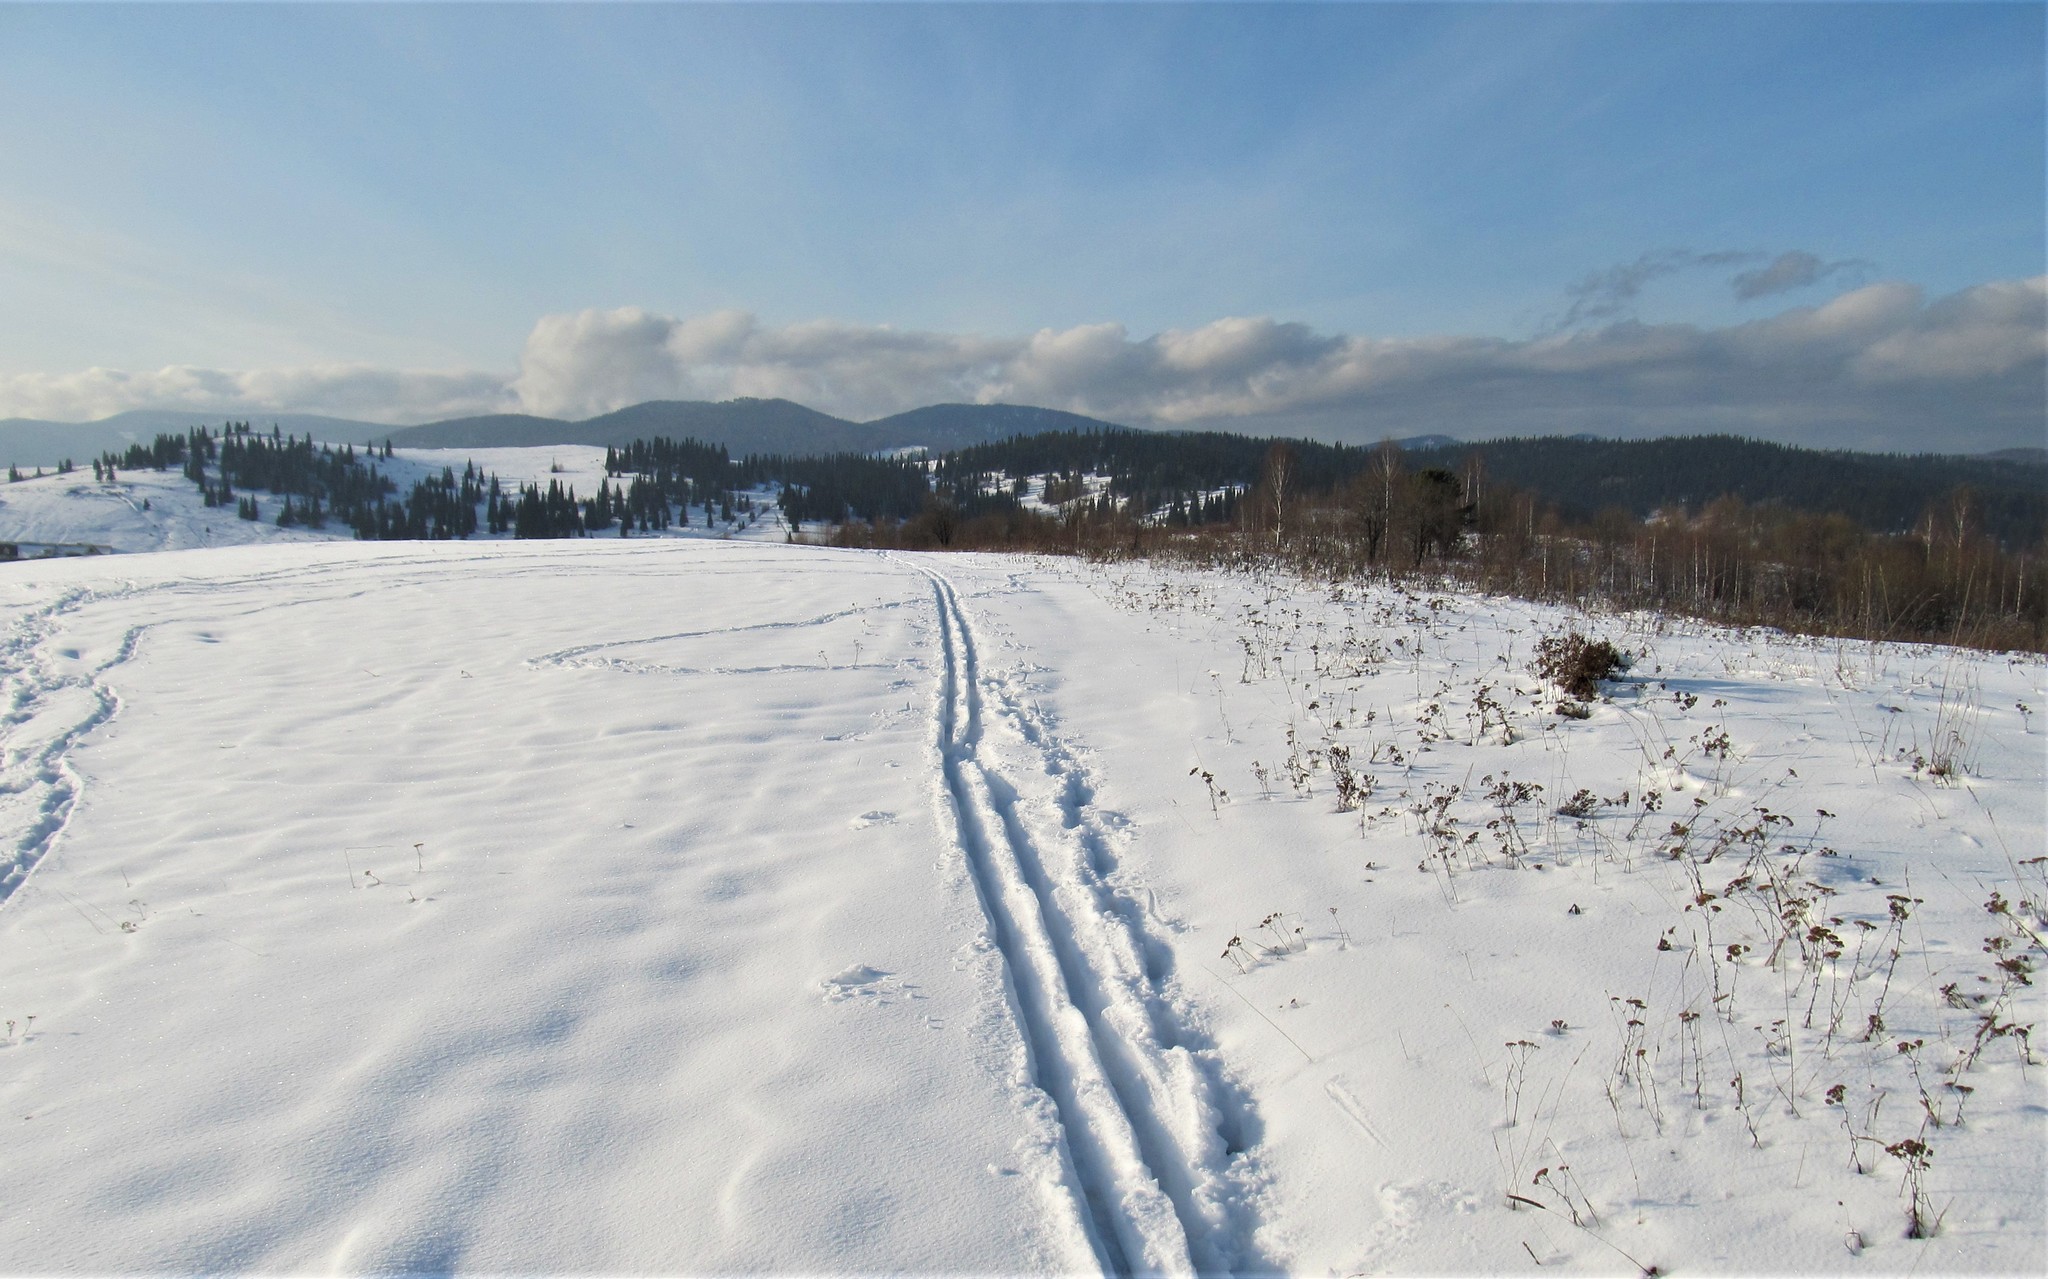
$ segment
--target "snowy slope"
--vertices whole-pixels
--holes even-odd
[[[2040,1021],[2039,987],[1998,980],[1997,958],[2036,956],[2045,838],[2041,660],[1731,634],[1488,601],[1023,558],[894,556],[736,542],[599,538],[580,542],[278,545],[16,565],[0,576],[8,876],[0,912],[0,1112],[14,1127],[0,1251],[14,1271],[948,1271],[1620,1272],[2038,1271],[2044,1255],[2042,1061],[2010,1027]],[[1577,624],[1642,654],[1636,674],[1572,721],[1524,669],[1536,637]],[[1765,879],[1847,950],[1814,957],[1759,904]],[[1925,1140],[1930,1239],[1905,1239],[1904,1139]],[[1373,778],[1362,808],[1334,802],[1332,745]],[[1543,786],[1540,799],[1486,798],[1502,778]],[[1688,910],[1699,876],[1723,911]]]
[[[159,472],[143,470],[119,472],[113,484],[97,482],[89,468],[63,475],[50,474],[0,486],[0,540],[24,543],[66,543],[104,546],[119,553],[275,543],[300,543],[349,536],[348,531],[316,533],[301,529],[278,529],[272,521],[240,521],[232,508],[205,508],[197,487],[176,471]]]

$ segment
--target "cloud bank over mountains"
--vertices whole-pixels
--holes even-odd
[[[396,370],[344,365],[239,372],[193,368],[0,376],[0,415],[83,421],[142,406],[205,413],[295,411],[404,423],[499,411],[580,418],[651,399],[784,398],[859,420],[936,402],[1005,402],[1063,409],[1133,425],[1283,432],[1370,443],[1384,437],[1440,432],[1463,438],[1584,431],[1626,437],[1719,431],[1823,447],[1962,452],[2041,443],[2048,396],[2048,277],[1990,282],[1933,300],[1905,282],[1870,283],[1823,303],[1717,329],[1616,318],[1647,277],[1685,265],[1652,256],[1592,278],[1574,292],[1574,324],[1527,339],[1454,336],[1391,339],[1315,332],[1305,324],[1236,316],[1138,338],[1112,322],[997,338],[821,321],[775,326],[739,310],[679,318],[633,307],[544,316],[529,333],[514,372]],[[1733,287],[1757,298],[1860,272],[1865,265],[1788,252],[1734,278]]]

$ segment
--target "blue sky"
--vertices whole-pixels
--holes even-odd
[[[2044,272],[2044,9],[2038,5],[1407,5],[0,7],[0,308],[0,377],[15,375],[17,410],[41,402],[24,390],[85,369],[285,370],[344,363],[391,370],[514,371],[544,318],[637,308],[672,321],[742,310],[764,334],[821,322],[972,340],[1119,325],[1128,344],[1237,317],[1261,317],[1333,338],[1533,340],[1579,320],[1728,329],[1886,281],[1915,285],[1927,301]],[[1796,251],[1819,265],[1811,283],[1738,299],[1729,279]]]

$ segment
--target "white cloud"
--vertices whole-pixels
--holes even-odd
[[[0,416],[66,421],[92,421],[131,409],[154,408],[223,415],[257,412],[300,412],[395,423],[422,421],[518,408],[502,374],[464,371],[443,372],[390,370],[358,365],[331,365],[248,371],[230,371],[181,366],[135,372],[96,368],[73,373],[0,375]]]
[[[1874,341],[1854,358],[1855,373],[1865,381],[1885,383],[1924,380],[1956,384],[2015,375],[2033,377],[2038,383],[2048,325],[2048,276],[2029,280],[1989,283],[1942,300]]]
[[[1285,431],[1368,443],[1388,435],[1442,432],[1466,438],[1588,430],[1620,437],[1719,430],[1824,446],[1971,450],[2041,442],[2048,347],[2043,278],[1989,283],[1928,303],[1911,284],[1873,283],[1827,302],[1720,329],[1624,322],[1519,340],[1452,336],[1411,339],[1319,334],[1300,324],[1243,316],[1139,338],[1112,322],[998,338],[820,321],[775,327],[737,310],[680,318],[632,307],[543,317],[529,334],[515,374],[398,372],[348,367],[234,373],[197,369],[0,378],[0,413],[78,419],[134,407],[277,409],[405,421],[511,409],[575,419],[655,398],[782,397],[859,420],[936,402],[1006,402],[1065,409],[1135,425]]]
[[[693,326],[635,307],[544,316],[528,336],[511,389],[528,412],[584,418],[646,400],[692,398],[689,372],[717,342],[717,316]]]

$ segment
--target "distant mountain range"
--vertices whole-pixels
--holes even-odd
[[[334,443],[389,440],[400,447],[472,449],[575,444],[617,446],[658,436],[724,445],[736,458],[752,454],[816,455],[882,452],[922,447],[936,453],[1046,432],[1131,429],[1079,414],[1020,405],[939,404],[862,423],[836,417],[787,400],[742,398],[729,401],[651,401],[579,421],[520,414],[475,416],[405,427],[319,415],[251,412],[209,413],[140,409],[83,425],[27,419],[0,419],[0,464],[52,467],[68,457],[81,466],[102,453],[202,424],[217,426],[224,420],[245,420]],[[1433,452],[1463,447],[1457,439],[1441,434],[1407,437],[1398,442],[1410,452]],[[2014,448],[1987,455],[1988,459],[2038,464],[2048,460],[2048,449]],[[1568,437],[1591,444],[1594,436]]]
[[[459,419],[384,432],[397,446],[465,448],[569,444],[617,446],[652,437],[689,438],[725,446],[733,455],[867,453],[921,446],[937,452],[1029,434],[1062,430],[1116,429],[1113,424],[1071,413],[1023,406],[952,404],[931,406],[864,423],[835,417],[783,399],[738,399],[724,402],[652,401],[577,422],[523,415],[497,415]]]
[[[937,452],[1048,431],[1121,429],[1108,422],[1058,410],[1008,405],[941,404],[866,422],[852,422],[782,399],[738,399],[724,402],[651,401],[578,422],[516,413],[467,417],[408,427],[302,414],[239,413],[209,414],[154,410],[131,411],[94,423],[70,424],[22,419],[0,420],[0,462],[21,466],[52,466],[69,457],[81,465],[101,453],[200,424],[217,425],[224,419],[246,420],[335,443],[389,440],[399,447],[471,449],[575,444],[617,446],[658,436],[724,445],[733,455],[866,453],[921,447]]]

